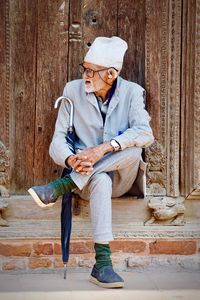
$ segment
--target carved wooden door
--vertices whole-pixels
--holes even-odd
[[[118,35],[127,41],[129,46],[121,75],[126,79],[134,81],[145,87],[147,91],[147,108],[152,118],[151,122],[156,140],[155,144],[145,152],[146,159],[149,163],[148,172],[148,193],[176,196],[189,193],[199,181],[199,155],[200,149],[198,135],[200,131],[199,108],[199,56],[199,47],[198,38],[199,32],[200,0],[104,0],[100,1],[82,0],[47,0],[41,1],[5,0],[0,2],[0,20],[2,24],[0,32],[0,67],[2,78],[0,85],[1,107],[2,112],[0,122],[0,140],[9,148],[11,155],[10,171],[11,175],[11,188],[14,193],[24,193],[32,184],[41,184],[59,176],[60,170],[52,161],[47,153],[52,136],[57,112],[53,108],[55,99],[62,94],[65,81],[79,78],[78,67],[90,45],[96,36],[107,36]],[[187,168],[190,174],[186,180]],[[186,84],[190,79],[190,85]],[[192,128],[192,134],[188,128]]]

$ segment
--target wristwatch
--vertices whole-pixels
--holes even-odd
[[[112,147],[114,152],[119,150],[120,149],[120,145],[119,144],[116,140],[112,139],[111,141],[110,139],[110,143]]]

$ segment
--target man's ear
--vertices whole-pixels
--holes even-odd
[[[118,73],[115,69],[109,69],[108,72],[108,78],[110,79],[114,78],[115,79],[117,77]]]

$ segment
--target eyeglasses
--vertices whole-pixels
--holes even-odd
[[[95,73],[99,73],[99,72],[107,70],[111,68],[113,68],[113,67],[106,68],[98,70],[94,70],[89,68],[86,68],[82,65],[84,64],[79,64],[79,70],[81,74],[87,73],[86,74],[89,78],[93,78]],[[118,71],[118,70],[114,68],[116,71]]]

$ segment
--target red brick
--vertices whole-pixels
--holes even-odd
[[[63,262],[61,257],[58,257],[54,259],[54,268],[63,268],[64,266]]]
[[[0,243],[0,255],[5,256],[28,256],[28,258],[31,254],[31,246],[30,244],[18,243],[14,243],[10,242],[12,243]]]
[[[59,255],[61,255],[61,244],[59,243],[54,243],[54,254]]]
[[[111,247],[111,251],[114,252],[118,252],[135,253],[140,253],[145,251],[146,249],[146,243],[142,241],[128,240],[117,240],[110,243]]]
[[[157,241],[150,243],[149,247],[150,249],[150,254],[162,254],[181,255],[191,255],[195,253],[196,251],[196,242],[194,241],[187,241],[189,240],[181,241],[165,241],[159,240],[161,241]]]
[[[94,243],[91,241],[72,241],[70,245],[70,253],[72,254],[76,254],[93,253],[94,251]]]
[[[12,259],[11,259],[6,261],[3,264],[2,268],[4,271],[19,270],[25,270],[26,268],[26,263],[24,260]]]
[[[81,255],[80,257],[78,257],[77,261],[78,267],[91,268],[92,268],[95,262],[94,255],[95,254],[85,254]]]
[[[45,268],[52,268],[52,260],[48,258],[41,258],[35,257],[31,257],[29,260],[29,261],[28,265],[30,269]]]
[[[53,245],[50,243],[35,243],[33,246],[34,254],[37,255],[52,255],[53,253]]]

